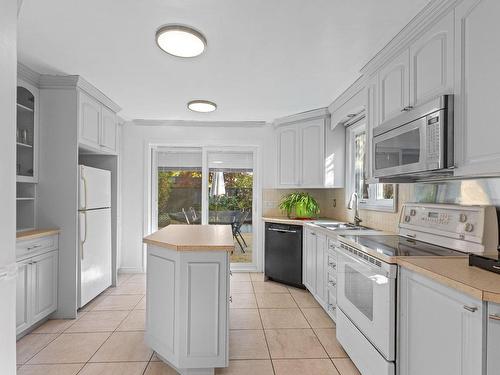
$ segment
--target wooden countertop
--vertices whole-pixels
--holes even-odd
[[[409,257],[407,258],[399,257],[396,262],[401,266],[421,274],[443,284],[463,292],[481,300],[491,302],[500,303],[500,275],[468,265],[468,258],[437,258]]]
[[[61,231],[57,228],[52,228],[48,229],[39,229],[16,232],[16,239],[19,240],[23,240],[34,239],[48,236],[56,234],[57,234]]]
[[[235,247],[232,235],[231,226],[227,225],[170,225],[148,236],[143,239],[144,243],[179,251],[233,251]]]

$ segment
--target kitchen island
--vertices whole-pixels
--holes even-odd
[[[147,343],[161,359],[173,367],[181,374],[213,375],[216,367],[228,367],[229,301],[229,252],[235,250],[230,226],[222,225],[170,225],[144,238],[144,242],[147,246],[147,284],[146,329],[145,338]]]

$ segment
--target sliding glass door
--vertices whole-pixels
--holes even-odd
[[[253,259],[253,214],[253,187],[254,183],[253,168],[253,152],[233,152],[213,151],[208,153],[208,224],[230,225],[235,243],[235,250],[231,255],[231,263],[252,263]]]
[[[151,192],[151,231],[155,231],[166,226],[180,224],[197,225],[201,224],[226,225],[230,227],[236,248],[230,257],[233,268],[252,269],[256,267],[257,261],[256,252],[258,241],[258,229],[255,225],[255,207],[257,195],[255,170],[256,150],[251,148],[175,147],[153,147],[151,155],[152,165]]]

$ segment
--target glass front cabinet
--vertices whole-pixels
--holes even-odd
[[[37,150],[38,128],[38,89],[31,85],[22,81],[18,81],[17,92],[17,126],[16,133],[17,155],[16,163],[17,179],[18,182],[37,182]]]

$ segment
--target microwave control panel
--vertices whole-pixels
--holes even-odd
[[[439,162],[441,153],[443,139],[442,138],[442,123],[441,119],[443,114],[441,110],[426,117],[426,143],[427,149],[426,153],[428,162]],[[436,166],[437,169],[441,166]]]

